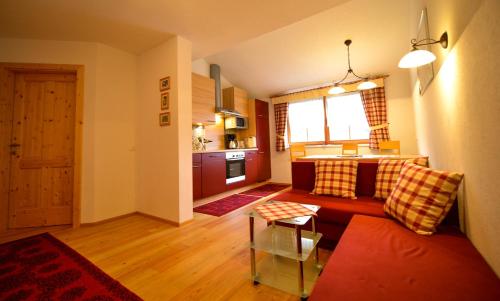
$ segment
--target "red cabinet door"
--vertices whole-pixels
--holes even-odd
[[[250,152],[245,152],[245,184],[248,185],[255,183],[257,181],[258,167],[257,155],[257,151],[248,151]]]
[[[202,153],[202,196],[205,197],[220,193],[226,191],[226,166],[225,153]]]
[[[267,180],[271,178],[270,142],[269,123],[269,104],[266,102],[258,100],[255,100],[256,124],[256,136],[258,151],[258,170],[257,181],[263,181]]]
[[[193,154],[193,198],[194,200],[202,198],[202,173],[201,158],[201,154]]]

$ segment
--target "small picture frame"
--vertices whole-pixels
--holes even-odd
[[[161,79],[160,78],[159,84],[159,88],[160,92],[162,92],[170,89],[170,77],[168,76]]]
[[[164,92],[162,93],[161,94],[161,110],[169,110],[169,92]]]
[[[159,124],[161,127],[165,126],[169,126],[170,124],[170,112],[159,113]]]

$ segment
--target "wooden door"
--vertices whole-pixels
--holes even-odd
[[[256,124],[256,136],[258,151],[258,172],[257,181],[263,181],[267,180],[271,178],[271,171],[270,148],[269,119],[269,112],[268,103],[260,100],[255,100]]]
[[[9,192],[9,227],[13,228],[67,224],[72,224],[74,150],[76,83],[76,75],[72,74],[48,73],[18,73],[15,77],[15,88],[11,145],[10,187]]]
[[[202,196],[206,197],[220,193],[226,191],[226,164],[225,153],[221,152],[222,153],[206,153],[202,154]]]

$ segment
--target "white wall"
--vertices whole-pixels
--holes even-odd
[[[83,148],[81,204],[83,223],[91,222],[135,211],[135,192],[134,185],[130,185],[134,178],[135,163],[131,158],[131,151],[134,147],[135,135],[133,128],[135,120],[133,106],[135,99],[135,56],[119,50],[97,43],[73,42],[9,39],[0,39],[0,62],[67,64],[79,64],[85,66]]]
[[[97,49],[97,92],[94,121],[95,125],[94,140],[94,171],[97,176],[93,179],[95,188],[94,199],[94,221],[100,220],[136,211],[135,170],[135,134],[136,122],[135,113],[137,92],[136,88],[137,82],[136,71],[137,67],[136,56],[99,43]]]
[[[405,70],[395,70],[385,81],[385,88],[386,96],[390,138],[393,140],[401,140],[401,154],[418,154],[413,105],[409,73]],[[274,108],[271,104],[270,115],[271,147],[272,181],[287,183],[291,183],[291,163],[289,150],[282,152],[276,152],[275,147],[275,142],[276,138],[275,131]],[[309,148],[305,151],[307,155],[322,154],[341,154],[341,149],[336,146],[328,146],[326,147],[319,147]],[[360,146],[360,152],[367,154],[371,153],[368,147]]]
[[[210,76],[210,64],[204,59],[198,59],[192,62],[192,72],[201,75],[208,77]],[[234,86],[233,85],[233,84],[226,79],[223,75],[223,70],[221,70],[221,88],[223,89]]]
[[[191,42],[176,36],[156,47],[141,54],[138,63],[138,73],[137,132],[137,174],[138,210],[147,214],[154,215],[176,223],[181,223],[192,218],[192,182],[191,129]],[[159,85],[159,79],[170,75],[171,84],[170,99],[171,126],[159,127],[160,98]]]
[[[461,210],[466,218],[463,222],[468,237],[499,276],[500,274],[500,202],[498,201],[500,172],[500,158],[498,154],[500,143],[498,136],[500,132],[500,90],[498,84],[500,80],[500,60],[498,56],[500,52],[500,3],[496,0],[470,1],[457,1],[435,0],[431,1],[419,1],[420,6],[415,6],[416,13],[427,3],[431,35],[436,38],[446,29],[452,38],[449,49],[445,50],[435,47],[433,49],[440,59],[437,65],[435,78],[423,96],[419,95],[415,85],[414,100],[419,150],[424,154],[429,155],[431,164],[440,169],[463,172],[465,175],[462,190],[459,196]],[[470,5],[474,5],[472,12]]]

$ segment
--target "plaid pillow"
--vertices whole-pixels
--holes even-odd
[[[456,197],[458,187],[464,174],[434,170],[416,165],[411,163],[405,163],[402,168],[396,186],[384,204],[384,211],[404,224],[405,226],[419,234],[430,235],[436,231],[436,227],[441,223],[451,208]]]
[[[399,176],[402,167],[405,162],[408,162],[416,164],[427,167],[428,163],[427,157],[419,157],[421,158],[410,159],[405,161],[403,160],[399,160],[383,159],[379,160],[378,165],[375,186],[375,193],[374,198],[382,199],[386,199],[390,194],[395,186]]]
[[[354,160],[336,161],[323,161],[319,160],[315,162],[315,170],[316,174],[315,187],[312,193],[322,195],[331,195],[351,198],[355,198],[355,191],[357,170],[358,162]]]

